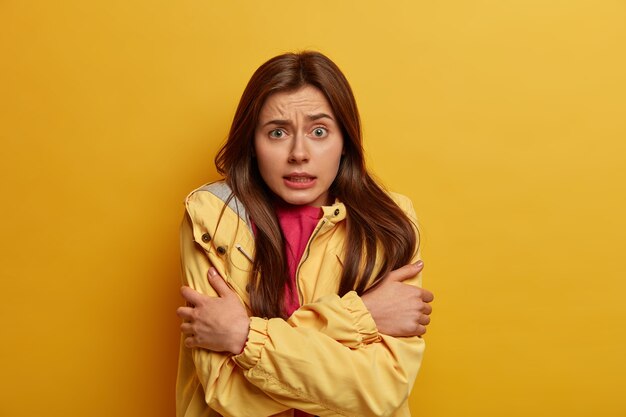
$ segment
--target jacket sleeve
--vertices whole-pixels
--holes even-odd
[[[382,336],[380,341],[353,350],[312,329],[291,327],[288,322],[278,319],[265,320],[253,317],[248,341],[243,353],[234,357],[234,361],[243,369],[245,378],[277,401],[319,416],[391,416],[407,400],[420,364],[424,345],[422,338],[395,338]]]
[[[232,360],[232,355],[200,349],[188,349],[183,346],[181,338],[181,350],[177,386],[177,416],[201,415],[188,409],[200,409],[204,406],[201,401],[224,416],[270,416],[295,407],[302,409],[302,405],[287,404],[266,394],[263,390],[246,379],[243,369]],[[325,334],[327,338],[350,348],[357,348],[376,341],[379,337],[374,321],[358,296],[354,292],[341,297],[333,295],[302,307],[291,316],[289,326],[307,327],[313,333]],[[192,228],[189,217],[185,216],[181,228],[181,256],[183,283],[204,294],[218,296],[207,281],[207,272],[211,264],[205,253],[194,242]]]

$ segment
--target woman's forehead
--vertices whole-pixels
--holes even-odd
[[[330,105],[324,94],[318,88],[308,85],[296,90],[287,91],[274,93],[267,98],[261,110],[259,117],[259,121],[264,123],[270,120],[275,119],[279,120],[292,118],[298,115],[303,115],[313,119],[322,114],[334,119],[333,113]]]

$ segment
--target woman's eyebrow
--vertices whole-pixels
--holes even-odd
[[[292,121],[288,119],[275,119],[267,121],[263,124],[263,128],[269,125],[280,125],[278,126],[287,125],[291,125]],[[333,117],[328,114],[324,113],[319,113],[315,114],[307,115],[307,120],[312,121],[318,120],[323,118],[327,118],[334,121]]]
[[[325,113],[319,113],[315,114],[309,115],[306,117],[311,121],[313,121],[318,120],[323,118],[327,118],[331,120],[335,120],[331,116]]]
[[[286,119],[273,119],[263,124],[263,127],[270,125],[291,125],[291,121]]]

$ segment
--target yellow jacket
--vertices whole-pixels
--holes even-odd
[[[373,319],[356,293],[350,292],[340,298],[337,293],[342,265],[346,210],[342,203],[337,202],[331,206],[322,207],[323,215],[312,235],[298,268],[297,283],[301,306],[288,320],[251,317],[249,336],[243,352],[238,355],[186,348],[181,344],[177,385],[177,417],[231,416],[235,417],[292,416],[294,407],[317,416],[410,416],[407,399],[420,366],[425,342],[419,337],[397,338],[379,334]],[[186,215],[181,228],[181,258],[184,284],[204,294],[217,295],[207,282],[207,271],[212,264],[239,297],[251,316],[247,289],[254,253],[254,236],[244,207],[234,197],[224,209],[230,190],[224,182],[218,182],[196,189],[186,199]],[[415,217],[411,202],[406,197],[394,194],[395,202],[415,221]],[[421,278],[417,276],[404,282],[421,286]]]

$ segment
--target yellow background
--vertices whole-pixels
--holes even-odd
[[[626,2],[615,0],[403,1],[231,2],[198,1],[4,1],[0,1],[0,109],[1,271],[0,416],[172,416],[178,339],[179,274],[177,233],[184,195],[194,187],[217,178],[211,159],[226,135],[238,99],[254,68],[270,57],[286,51],[313,48],[325,52],[346,72],[360,103],[370,166],[388,187],[412,197],[422,223],[425,285],[437,295],[425,362],[411,399],[415,417],[500,416],[626,417],[626,278],[623,267],[626,238]]]

